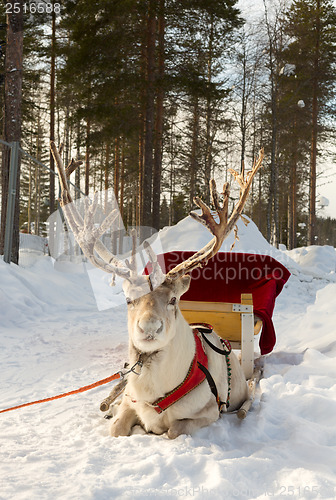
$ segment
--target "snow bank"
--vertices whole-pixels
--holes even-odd
[[[295,271],[277,300],[274,316],[277,338],[276,349],[265,359],[265,372],[252,409],[242,423],[233,415],[225,415],[212,425],[190,436],[182,436],[171,442],[165,436],[137,436],[113,439],[108,434],[109,425],[99,410],[99,403],[109,393],[110,385],[72,397],[0,415],[0,498],[20,500],[61,498],[66,499],[97,500],[158,497],[214,499],[317,498],[334,499],[336,495],[336,383],[336,334],[336,285],[333,281],[335,255],[332,247],[308,247],[289,252],[281,252],[270,247],[252,222],[246,227],[239,222],[239,239],[233,251],[270,253]],[[84,266],[64,263],[54,266],[50,258],[44,257],[27,270],[0,262],[1,368],[1,408],[68,391],[106,377],[120,369],[127,358],[127,335],[126,308],[124,304],[102,311],[98,311],[88,275]],[[209,240],[209,232],[194,221],[186,219],[175,226],[160,233],[163,249],[197,249]]]
[[[283,252],[287,255],[304,269],[305,273],[321,280],[321,278],[336,282],[336,252],[335,248],[327,245],[321,247],[321,246],[312,245],[312,246],[298,248]]]
[[[2,326],[14,324],[19,326],[25,323],[29,320],[34,320],[45,312],[58,311],[60,306],[65,310],[73,310],[77,308],[82,308],[82,296],[73,290],[78,287],[79,282],[92,295],[86,275],[85,270],[82,266],[77,267],[79,274],[75,275],[69,272],[69,266],[66,273],[57,272],[54,267],[52,261],[48,256],[41,257],[35,264],[28,269],[21,268],[13,264],[9,266],[0,259],[0,274],[1,278],[0,289],[0,295]],[[95,303],[91,300],[92,307]]]
[[[188,216],[172,227],[167,227],[159,232],[160,243],[165,252],[176,250],[198,250],[210,241],[212,236],[208,229],[193,218]],[[258,253],[281,256],[281,254],[277,249],[271,246],[263,236],[253,221],[246,216],[244,217],[248,223],[244,223],[240,218],[237,224],[238,228],[238,238],[232,250],[233,252],[254,253]],[[225,252],[230,250],[235,240],[233,232],[224,240],[221,251]]]

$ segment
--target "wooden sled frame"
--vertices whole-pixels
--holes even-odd
[[[180,301],[179,305],[184,318],[190,323],[209,323],[219,337],[229,340],[233,348],[241,350],[241,363],[249,388],[249,396],[237,412],[238,419],[244,419],[254,400],[256,387],[262,375],[263,370],[262,365],[255,367],[254,352],[254,336],[260,332],[262,326],[262,322],[259,318],[255,318],[253,312],[253,297],[251,293],[242,293],[240,303],[194,301]]]
[[[241,364],[247,381],[252,378],[254,371],[254,336],[259,333],[262,325],[261,319],[255,322],[253,311],[253,299],[251,293],[243,293],[241,296],[241,303],[226,303],[218,302],[192,301],[187,301],[181,300],[179,304],[182,314],[189,323],[209,323],[220,337],[229,340],[233,348],[241,350]]]

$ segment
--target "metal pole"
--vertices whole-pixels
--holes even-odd
[[[11,262],[12,252],[12,248],[14,225],[15,202],[17,185],[18,158],[19,146],[19,142],[15,141],[11,143],[9,179],[6,218],[5,234],[4,247],[4,260],[7,264]]]

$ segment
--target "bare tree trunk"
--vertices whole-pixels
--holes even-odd
[[[189,205],[189,209],[191,209],[194,203],[193,200],[196,194],[196,176],[198,164],[197,158],[198,154],[199,142],[199,102],[197,97],[194,97],[193,106],[192,131],[191,157],[190,158],[190,182]]]
[[[296,239],[296,161],[293,157],[290,167],[290,183],[288,195],[288,222],[287,239],[287,243],[288,249],[293,249],[296,245],[295,241]]]
[[[114,143],[114,190],[115,200],[118,205],[119,203],[119,192],[120,172],[120,155],[119,148],[120,146],[119,141],[119,137],[116,137]]]
[[[56,15],[53,9],[52,11],[52,21],[51,44],[50,81],[50,141],[55,141],[55,86],[56,64]],[[50,177],[49,200],[49,209],[51,215],[55,210],[55,176],[54,172],[55,168],[54,159],[52,154],[50,150]]]
[[[80,124],[80,120],[78,120],[77,125],[77,133],[76,131],[77,138],[76,136],[77,160],[81,159],[80,158],[80,149],[81,135]],[[76,168],[75,173],[75,186],[77,187],[78,191],[76,189],[75,199],[79,198],[80,196],[79,189],[80,191],[80,165]]]
[[[309,198],[309,211],[308,234],[308,244],[311,245],[315,244],[316,222],[316,171],[317,149],[318,121],[318,101],[319,79],[320,40],[320,0],[317,0],[316,29],[316,38],[314,63],[313,86],[312,113],[312,127],[311,146],[310,169]]]
[[[105,197],[104,204],[104,213],[108,213],[108,199],[109,179],[109,174],[110,154],[110,142],[107,140],[105,148],[105,159],[104,180]]]
[[[124,137],[122,137],[121,146],[121,160],[120,181],[120,202],[119,207],[121,218],[123,218],[124,214],[124,183],[125,163],[125,141]]]
[[[312,120],[313,122],[312,127],[311,150],[309,185],[309,212],[308,235],[308,244],[311,245],[315,244],[316,222],[316,169],[317,147],[317,97],[315,94],[313,98],[313,103]]]
[[[90,118],[87,119],[86,128],[86,144],[85,165],[85,188],[84,192],[87,197],[89,194],[89,190],[90,170],[90,142],[91,126],[91,122]]]
[[[261,176],[261,172],[259,172],[258,183],[258,228],[261,228],[262,218],[262,191]]]
[[[292,249],[296,247],[296,242],[297,238],[296,236],[297,214],[297,150],[298,146],[297,135],[297,126],[296,117],[294,118],[293,133],[293,145],[292,156],[290,166],[290,183],[288,195],[288,236],[287,241],[288,249]]]
[[[132,215],[131,224],[132,226],[136,226],[137,222],[136,215],[137,203],[135,194],[134,192],[130,195],[132,196],[131,201],[132,199]]]
[[[142,87],[141,92],[140,101],[141,103],[139,117],[139,127],[138,150],[138,175],[136,197],[137,202],[136,205],[136,227],[139,228],[143,225],[144,191],[144,145],[146,100],[145,91]],[[147,44],[146,35],[146,18],[144,17],[142,21],[143,25],[143,33],[141,47],[141,54],[140,75],[143,82],[146,78],[146,42]]]
[[[105,168],[99,168],[99,177],[100,185],[99,189],[100,193],[100,204],[103,205],[103,184],[105,187]],[[101,158],[100,165],[104,165],[105,158],[105,154],[106,146],[102,144],[101,149]],[[105,197],[104,200],[105,202]]]
[[[256,113],[256,106],[255,91],[253,94],[253,104],[252,108],[253,122],[253,131],[252,154],[252,159],[256,158],[257,148],[257,134]],[[252,220],[254,216],[255,191],[255,185],[256,179],[253,179],[252,185],[251,188],[251,193],[250,216]],[[255,83],[254,85],[254,91],[255,89]],[[259,174],[260,176],[260,171]]]
[[[174,146],[173,142],[174,132],[174,118],[172,118],[172,121],[170,133],[170,153],[171,157],[170,166],[170,175],[169,198],[169,226],[171,226],[174,222],[175,217],[174,208],[175,186],[175,180],[174,157]]]
[[[165,0],[160,0],[159,5],[158,32],[158,81],[156,107],[155,138],[154,164],[153,175],[153,217],[152,221],[153,227],[159,230],[160,226],[160,204],[161,182],[162,160],[163,133],[164,95],[164,78],[165,64],[164,41],[164,37],[165,21],[164,16]]]
[[[296,248],[297,246],[297,160],[295,157],[295,160],[293,164],[293,168],[292,189],[292,197],[293,201],[292,206],[292,248]]]
[[[29,170],[28,189],[28,218],[28,226],[27,230],[28,234],[31,234],[31,215],[32,209],[31,211],[32,203],[32,161],[33,160],[29,159]]]
[[[35,192],[34,209],[35,207],[34,214],[34,234],[37,235],[39,234],[39,183],[39,169],[37,164],[35,164]]]
[[[149,0],[149,4],[147,16],[147,30],[146,85],[146,99],[145,122],[144,166],[144,179],[143,218],[143,225],[150,226],[152,222],[152,181],[153,159],[153,135],[155,108],[154,103],[155,91],[154,93],[155,71],[155,31],[156,25],[155,8],[156,2],[153,0]]]
[[[144,162],[143,160],[144,156],[143,151],[144,153],[144,143],[143,132],[144,128],[141,126],[140,128],[138,149],[139,153],[138,164],[138,174],[137,197],[137,201],[136,222],[136,226],[139,227],[143,224],[143,197],[144,187],[143,189],[144,183]],[[142,113],[140,119],[141,125],[144,120]]]
[[[121,142],[121,148],[120,171],[120,194],[119,209],[122,222],[124,219],[124,183],[125,161],[125,141],[124,137],[122,137]],[[123,241],[124,233],[122,225],[121,226],[118,231],[119,239],[119,254],[123,254]]]
[[[242,90],[241,109],[240,123],[241,133],[241,172],[243,171],[244,167],[245,156],[246,140],[246,99],[247,101],[246,94],[246,77],[247,79],[246,72],[246,47],[244,42],[243,67],[243,86]]]
[[[259,229],[261,230],[262,226],[262,184],[261,179],[262,181],[261,174],[261,169],[258,174],[258,224],[257,224]],[[260,136],[260,144],[262,144],[264,135],[263,132],[263,126],[261,123]]]
[[[35,209],[34,230],[34,234],[39,236],[40,214],[40,195],[41,189],[40,168],[37,163],[35,166]],[[40,117],[40,113],[38,116],[37,124],[36,147],[36,157],[38,161],[41,161],[41,149],[40,140],[41,132]]]
[[[211,23],[209,41],[208,52],[207,71],[208,91],[206,109],[206,145],[205,168],[205,201],[208,205],[210,202],[210,189],[209,184],[211,176],[212,162],[212,142],[211,137],[212,115],[211,98],[209,94],[212,81],[212,72],[213,50],[214,26],[213,16],[211,16]]]
[[[278,90],[276,66],[273,58],[274,56],[274,48],[270,26],[268,19],[266,4],[265,0],[264,1],[266,22],[269,41],[269,61],[270,69],[271,91],[271,119],[272,125],[271,152],[270,177],[269,194],[267,208],[267,238],[270,242],[273,235],[276,246],[279,242],[278,201],[277,186],[278,176],[278,168],[276,159],[277,137],[277,106]],[[272,219],[273,217],[274,228],[274,232],[272,236]]]
[[[119,137],[115,137],[114,144],[114,171],[113,176],[114,192],[115,202],[120,208],[119,201],[119,194],[120,172],[120,152],[119,150],[120,146]],[[112,233],[111,238],[112,236],[112,245],[113,253],[116,254],[117,252],[117,245],[118,231],[115,229]]]
[[[66,108],[65,120],[64,135],[65,135],[64,140],[64,161],[65,165],[68,165],[70,161],[70,136],[71,132],[70,127],[70,105],[68,102]]]
[[[7,33],[6,48],[5,71],[4,115],[4,122],[3,139],[9,143],[15,141],[20,143],[21,137],[21,116],[22,94],[22,69],[23,47],[23,0],[12,0],[6,3],[11,4],[10,14],[7,14]],[[8,193],[8,189],[10,162],[10,156],[8,148],[5,148],[2,158],[2,192],[0,244],[0,254],[4,253],[4,242]],[[20,158],[17,173],[17,185],[15,199],[14,232],[13,233],[11,260],[17,264],[19,256],[19,234],[20,168]],[[19,12],[15,12],[14,5],[20,4]]]

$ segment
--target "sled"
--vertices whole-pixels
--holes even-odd
[[[263,369],[263,355],[272,352],[276,339],[272,316],[276,299],[291,274],[282,264],[270,256],[242,253],[220,252],[211,259],[203,269],[195,269],[191,274],[191,285],[180,301],[180,308],[183,315],[189,324],[202,323],[209,323],[218,336],[229,341],[234,349],[241,349],[241,363],[249,388],[249,398],[243,404],[237,413],[238,418],[244,419],[254,400],[256,387],[262,375]],[[161,256],[167,272],[170,267],[189,257],[193,252],[176,252],[165,253]],[[258,365],[255,361],[254,340],[259,334],[260,357]]]
[[[272,351],[276,340],[272,316],[276,299],[290,275],[289,271],[280,263],[271,256],[245,253],[225,252],[220,252],[208,262],[206,267],[192,271],[190,288],[182,297],[180,301],[180,309],[188,323],[208,323],[221,338],[229,340],[233,348],[241,350],[241,363],[247,380],[252,379],[255,370],[254,340],[259,334],[259,343],[261,356]],[[194,252],[176,251],[163,254],[159,257],[159,262],[166,272],[172,267],[189,257]]]

